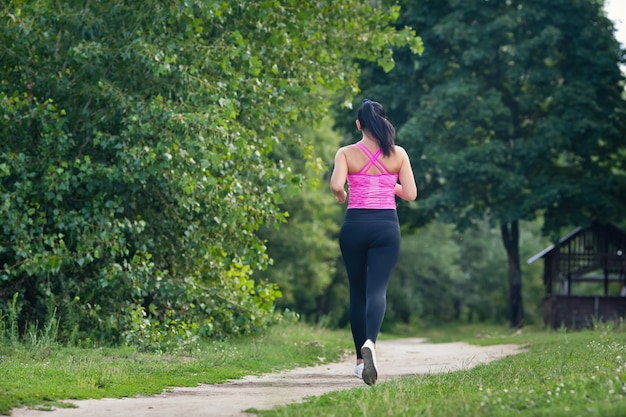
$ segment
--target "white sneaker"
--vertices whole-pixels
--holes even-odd
[[[362,363],[355,365],[354,374],[354,375],[360,379],[364,378],[362,376],[362,375],[364,367],[364,363]]]
[[[378,374],[377,367],[375,349],[374,343],[368,339],[361,348],[361,352],[364,360],[364,365],[362,373],[362,377],[364,382],[369,385],[374,385],[376,382]]]

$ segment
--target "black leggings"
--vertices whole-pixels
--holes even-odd
[[[340,233],[339,241],[342,254],[349,280],[350,296],[350,316],[351,328],[358,359],[362,358],[360,349],[364,342],[369,339],[375,342],[380,331],[385,313],[386,307],[386,293],[390,275],[398,259],[400,247],[400,230],[396,211],[388,209],[348,209]]]

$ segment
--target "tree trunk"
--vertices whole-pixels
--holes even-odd
[[[523,325],[523,309],[522,290],[521,273],[519,249],[519,225],[517,220],[510,223],[501,223],[501,230],[503,242],[507,253],[508,263],[509,296],[510,318],[510,328],[521,328]]]

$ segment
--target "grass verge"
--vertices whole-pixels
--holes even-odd
[[[27,406],[44,410],[54,407],[72,407],[64,399],[115,398],[138,395],[158,394],[169,387],[180,386],[192,386],[202,383],[216,383],[251,375],[255,375],[278,370],[337,361],[351,345],[351,338],[347,331],[330,331],[299,324],[275,326],[267,335],[224,342],[205,343],[198,351],[186,354],[168,354],[142,353],[130,348],[101,348],[85,349],[70,347],[61,347],[53,343],[30,345],[0,344],[0,414],[9,415],[12,408]]]
[[[398,379],[378,384],[370,389],[356,389],[332,393],[308,400],[303,403],[255,412],[261,417],[300,417],[313,416],[338,417],[361,416],[479,417],[546,416],[622,417],[626,415],[626,328],[600,324],[595,330],[574,332],[533,330],[511,333],[503,329],[489,328],[451,328],[444,332],[432,333],[432,340],[465,340],[472,343],[487,344],[512,343],[527,346],[526,352],[468,370]]]
[[[308,399],[300,404],[255,411],[259,417],[322,416],[378,416],[473,417],[548,416],[623,417],[626,413],[626,326],[598,325],[595,330],[572,332],[526,328],[519,332],[511,332],[501,326],[454,326],[420,332],[420,336],[435,342],[465,341],[482,345],[509,343],[525,346],[526,352],[463,371],[417,376],[380,383],[371,388],[346,390]],[[331,331],[300,324],[277,326],[266,336],[206,344],[191,354],[164,354],[142,353],[126,348],[79,349],[59,347],[52,343],[28,345],[0,345],[0,414],[9,414],[11,408],[26,406],[43,409],[68,405],[63,400],[156,394],[171,386],[192,386],[199,383],[216,383],[249,375],[339,360],[352,346],[348,331]]]

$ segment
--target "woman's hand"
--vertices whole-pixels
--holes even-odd
[[[342,204],[346,201],[347,195],[346,191],[344,190],[342,194],[341,193],[335,194],[336,202],[340,204]]]

